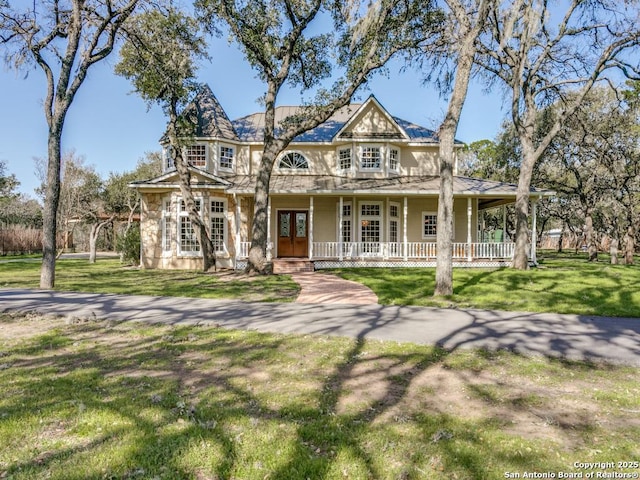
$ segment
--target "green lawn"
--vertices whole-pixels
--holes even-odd
[[[587,263],[582,255],[542,253],[539,267],[522,272],[508,268],[496,269],[482,269],[462,268],[454,269],[454,296],[444,299],[434,298],[435,269],[416,269],[410,268],[388,269],[343,269],[333,271],[342,277],[362,283],[372,289],[377,295],[381,304],[493,309],[513,311],[549,312],[631,317],[640,317],[640,259],[633,266],[609,265],[605,256],[601,262]]]
[[[610,265],[604,255],[599,263],[587,263],[582,255],[541,253],[539,267],[526,271],[507,269],[454,269],[454,296],[445,299],[432,297],[436,269],[429,268],[378,269],[374,268],[333,270],[335,274],[365,284],[377,294],[381,304],[469,308],[483,308],[514,311],[570,313],[589,315],[640,317],[640,258],[634,266]],[[294,301],[300,288],[287,276],[250,277],[237,273],[227,272],[212,274],[190,271],[142,270],[121,266],[116,259],[101,259],[93,266],[85,260],[60,260],[57,264],[56,288],[60,290],[212,298],[228,298],[252,301]],[[19,287],[38,288],[40,262],[30,260],[0,263],[0,287]]]
[[[104,293],[191,297],[221,299],[242,299],[248,301],[267,301],[290,302],[296,299],[300,287],[287,276],[272,276],[252,277],[226,272],[208,274],[192,271],[158,270],[144,270],[122,266],[117,259],[99,259],[97,263],[92,265],[86,260],[57,260],[55,289],[66,291],[79,291],[97,293]],[[0,263],[0,287],[38,288],[40,273],[40,262],[32,261]]]
[[[272,479],[381,479],[488,480],[505,478],[505,472],[583,472],[574,462],[637,461],[640,457],[639,388],[637,369],[522,357],[509,352],[459,351],[449,353],[432,347],[328,337],[272,335],[203,327],[176,328],[132,323],[90,322],[70,324],[61,319],[0,315],[0,479],[25,480],[147,479],[151,480]],[[639,472],[615,467],[597,471]]]

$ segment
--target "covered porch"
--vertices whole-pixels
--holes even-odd
[[[313,262],[316,269],[347,267],[435,267],[437,247],[435,235],[437,203],[437,197],[395,197],[311,195],[305,198],[297,196],[273,196],[268,207],[268,260],[299,258],[301,260]],[[482,198],[467,195],[454,198],[454,240],[452,254],[455,267],[490,267],[509,266],[513,257],[515,244],[506,234],[506,205],[513,202],[514,198]],[[502,208],[503,227],[491,230],[483,228],[481,219],[484,209]],[[251,244],[240,232],[236,232],[236,268],[244,268]],[[533,238],[530,245],[530,262],[536,262],[536,247]],[[533,230],[535,229],[537,198],[533,196],[532,207]],[[283,248],[283,240],[299,246],[296,251]],[[283,227],[283,215],[289,215],[286,222]]]

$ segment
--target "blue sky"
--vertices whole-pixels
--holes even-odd
[[[131,91],[129,81],[113,75],[113,66],[117,61],[117,56],[113,55],[105,61],[93,67],[75,99],[67,117],[63,137],[63,151],[75,149],[77,154],[86,156],[86,164],[95,165],[97,171],[105,177],[112,171],[121,172],[133,169],[137,161],[145,152],[159,149],[158,140],[163,132],[166,121],[157,105],[147,110],[147,105]],[[33,157],[46,157],[47,131],[42,105],[46,90],[45,80],[41,70],[32,69],[25,79],[25,73],[3,68],[0,72],[0,159],[6,162],[8,173],[14,173],[21,183],[19,191],[34,197],[33,189],[38,186]],[[262,110],[256,99],[264,93],[264,87],[249,67],[238,48],[223,39],[213,39],[210,50],[212,61],[199,70],[199,81],[208,83],[231,119]],[[420,72],[410,70],[400,73],[401,63],[390,63],[388,77],[378,75],[371,80],[366,89],[360,89],[359,96],[365,99],[371,92],[393,115],[435,130],[446,109],[446,101],[440,98],[434,86],[422,84]],[[465,142],[495,138],[506,112],[502,91],[497,88],[487,95],[482,85],[474,83],[471,87],[456,137]],[[296,91],[284,91],[280,98],[279,105],[298,104],[300,97]]]

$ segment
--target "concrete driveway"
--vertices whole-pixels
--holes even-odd
[[[167,324],[212,325],[228,328],[254,330],[266,332],[331,335],[439,345],[452,350],[471,347],[483,347],[491,349],[508,349],[527,354],[539,354],[579,360],[605,361],[640,366],[640,319],[533,313],[368,305],[326,304],[275,304],[168,297],[134,296],[80,293],[19,289],[0,289],[0,311],[29,311],[87,319],[108,319],[116,321],[138,321]]]

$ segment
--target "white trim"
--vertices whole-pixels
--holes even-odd
[[[422,211],[421,214],[421,237],[422,239],[431,240],[435,240],[437,236],[437,211]],[[436,234],[430,235],[425,235],[425,228],[424,221],[425,223],[425,218],[427,215],[430,216],[434,216],[436,220]]]
[[[186,204],[184,210],[181,208],[184,202],[182,196],[178,196],[176,199],[176,208],[177,212],[176,219],[176,251],[178,257],[202,257],[202,250],[196,238],[195,245],[197,246],[197,250],[191,251],[182,251],[182,242],[181,227],[182,219],[186,217],[189,222],[189,226],[191,223],[188,217],[189,213],[186,209]],[[204,199],[200,196],[194,196],[194,201],[201,206],[199,212],[201,219],[203,216],[203,211]]]
[[[400,242],[400,224],[401,218],[400,213],[401,211],[399,202],[391,201],[387,201],[388,206],[387,207],[387,213],[388,219],[387,217],[388,231],[387,240],[391,243],[390,234],[391,233],[390,224],[391,220],[394,220],[398,222],[396,234],[397,234],[396,244]],[[397,208],[397,215],[393,216],[391,214],[391,207],[393,206]]]
[[[376,143],[367,143],[363,144],[358,144],[358,170],[364,173],[377,172],[381,172],[384,170],[385,162],[385,151],[384,144]],[[370,149],[378,149],[379,155],[379,166],[371,168],[367,167],[363,167],[363,151],[365,148]]]
[[[471,249],[472,241],[472,217],[473,213],[472,198],[468,196],[467,201],[467,233],[468,255],[468,260],[472,262],[472,247]]]
[[[216,160],[216,166],[218,171],[231,173],[235,172],[237,163],[237,151],[238,149],[236,145],[218,142]],[[222,155],[222,148],[230,149],[232,150],[231,163],[231,167],[224,167],[221,165]]]
[[[314,210],[314,197],[310,195],[309,204],[309,210],[307,220],[307,229],[308,251],[308,258],[311,259],[313,258],[313,232]]]
[[[391,145],[387,144],[387,156],[388,172],[393,173],[400,174],[401,170],[402,170],[401,165],[401,148],[395,145]],[[392,151],[396,151],[397,155],[395,160],[396,162],[396,168],[392,168],[391,163],[391,157]]]
[[[356,161],[354,147],[350,144],[346,145],[341,145],[337,146],[335,150],[336,166],[336,172],[339,174],[346,174],[355,172],[355,165]],[[350,162],[351,166],[345,169],[341,167],[341,163],[340,152],[349,150]]]
[[[362,221],[367,219],[374,220],[379,220],[379,227],[380,225],[379,234],[380,238],[376,241],[372,240],[372,242],[385,242],[384,235],[384,201],[358,201],[357,222],[358,226],[357,237],[359,242],[363,242],[362,237]],[[362,215],[362,205],[378,205],[380,208],[380,214],[376,216],[370,215]]]
[[[308,158],[302,151],[298,150],[287,150],[283,152],[276,158],[275,167],[276,172],[283,174],[291,173],[298,174],[304,172],[310,172],[311,168],[310,162]],[[291,154],[292,155],[296,154],[302,157],[307,163],[307,168],[281,168],[280,163],[284,157]]]
[[[228,242],[228,226],[229,220],[228,205],[228,201],[226,197],[209,197],[207,205],[208,205],[208,224],[210,238],[212,238],[212,218],[221,218],[224,220],[223,225],[223,234],[222,249],[216,249],[215,254],[227,254],[228,252],[227,246]],[[223,212],[212,212],[211,207],[212,202],[220,202],[223,206]]]
[[[408,259],[408,234],[407,229],[408,207],[408,199],[405,195],[403,198],[403,242],[404,260],[407,261]]]
[[[185,145],[183,148],[184,149],[185,159],[188,165],[198,169],[206,171],[210,171],[210,164],[211,166],[210,157],[210,146],[208,142],[196,142],[189,145]],[[189,149],[197,147],[204,147],[205,161],[204,166],[196,165],[189,162]]]
[[[162,198],[161,229],[161,251],[163,257],[171,256],[173,251],[173,240],[171,224],[172,218],[172,198],[171,196]]]
[[[342,135],[355,121],[359,114],[367,108],[370,103],[374,103],[379,109],[390,123],[395,126],[404,138],[409,141],[410,137],[406,132],[389,113],[372,94],[367,100],[360,105],[338,132],[337,131],[332,140],[334,141]]]

